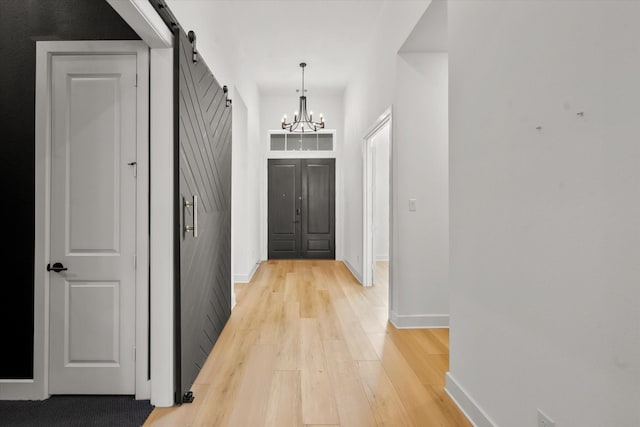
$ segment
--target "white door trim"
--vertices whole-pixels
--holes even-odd
[[[137,58],[138,87],[137,96],[137,142],[136,225],[136,254],[137,258],[136,283],[136,399],[149,399],[148,362],[148,344],[149,282],[148,271],[149,241],[148,237],[149,221],[148,198],[149,190],[149,53],[147,45],[140,41],[44,41],[36,43],[36,110],[35,133],[35,244],[34,267],[34,376],[32,380],[19,382],[3,382],[0,392],[0,399],[44,399],[48,398],[49,320],[49,277],[44,271],[49,258],[50,234],[50,179],[51,145],[50,124],[51,116],[50,105],[51,87],[50,83],[51,59],[52,55],[111,54],[135,54]]]
[[[150,197],[150,238],[154,246],[149,249],[150,269],[150,346],[151,404],[157,407],[171,407],[174,403],[174,347],[173,334],[174,316],[173,291],[174,287],[173,230],[173,193],[167,189],[173,189],[173,174],[165,171],[173,171],[174,126],[173,101],[174,85],[173,53],[174,35],[148,0],[106,0],[114,9],[141,38],[150,48],[150,126],[151,130],[150,173],[151,186]]]
[[[363,245],[362,284],[366,287],[373,285],[373,263],[374,259],[372,234],[373,226],[372,216],[373,210],[373,201],[372,192],[373,186],[372,141],[374,137],[385,125],[389,124],[389,230],[390,234],[389,239],[389,310],[395,300],[396,285],[396,257],[395,251],[397,247],[397,229],[394,225],[394,190],[393,186],[394,162],[392,106],[390,106],[375,122],[369,129],[363,138],[362,152],[363,156]]]
[[[154,245],[150,248],[151,312],[150,338],[151,344],[150,365],[151,381],[151,404],[157,407],[171,407],[174,403],[174,342],[173,338],[174,320],[174,253],[173,232],[175,227],[173,209],[174,132],[173,91],[174,91],[173,48],[151,49],[151,166],[151,194],[150,237]]]
[[[148,0],[106,0],[110,5],[130,26],[150,48],[154,49],[171,48],[173,45],[173,35],[170,29],[164,23],[162,19]]]

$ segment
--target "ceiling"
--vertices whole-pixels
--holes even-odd
[[[375,48],[381,37],[397,37],[403,34],[399,47],[429,4],[429,0],[190,0],[168,0],[167,3],[185,29],[194,29],[198,37],[197,41],[200,51],[206,43],[216,43],[233,52],[238,62],[236,66],[249,67],[261,92],[283,92],[300,88],[301,82],[300,62],[306,62],[305,85],[306,89],[343,90],[353,73],[358,72],[365,54]]]
[[[447,4],[445,0],[433,0],[414,28],[412,32],[405,41],[399,52],[448,52],[448,33],[447,10]]]

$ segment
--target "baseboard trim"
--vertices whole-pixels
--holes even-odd
[[[393,311],[391,311],[389,320],[397,329],[434,328],[449,328],[449,315],[442,314],[432,315],[427,314],[421,315],[399,315]]]
[[[16,380],[10,379],[2,379],[0,382],[0,400],[43,400],[49,397],[45,394],[43,385],[34,379],[23,379],[25,380],[17,379]]]
[[[376,261],[384,261],[388,262],[389,260],[389,259],[388,255],[380,255],[376,256]]]
[[[260,264],[260,261],[257,261],[254,265],[251,271],[247,274],[240,274],[234,275],[234,283],[249,283],[252,279]]]
[[[466,391],[455,379],[450,372],[447,372],[445,390],[454,402],[460,409],[473,425],[475,427],[496,427],[496,425]]]
[[[362,277],[357,271],[349,262],[348,260],[342,260],[343,263],[356,279],[361,284],[363,284],[363,280]]]

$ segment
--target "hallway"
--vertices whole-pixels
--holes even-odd
[[[144,426],[265,426],[272,427],[327,425],[334,426],[471,426],[443,389],[449,356],[448,329],[399,330],[387,323],[387,286],[362,288],[342,262],[332,261],[263,261],[250,284],[236,284],[237,303],[231,317],[193,386],[194,403],[170,408],[155,408]]]

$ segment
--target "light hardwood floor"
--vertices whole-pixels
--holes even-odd
[[[154,409],[143,426],[220,426],[243,427],[335,426],[350,427],[366,426],[419,427],[442,426],[472,426],[443,390],[448,363],[448,329],[398,330],[387,322],[387,287],[383,281],[371,288],[363,288],[340,261],[263,261],[250,284],[236,284],[237,304],[230,319],[193,386],[194,402],[175,407]]]

